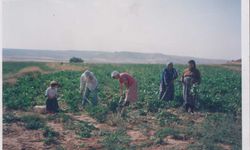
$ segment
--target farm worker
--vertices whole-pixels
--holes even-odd
[[[192,113],[193,113],[195,105],[195,101],[197,96],[197,85],[200,84],[201,80],[201,78],[200,71],[196,68],[196,64],[194,60],[191,60],[188,62],[189,66],[189,67],[185,69],[183,74],[181,78],[181,80],[183,84],[183,96],[184,102],[183,107],[184,105],[186,111],[187,113],[190,107]]]
[[[58,112],[59,107],[58,104],[58,100],[57,102],[58,95],[57,91],[58,87],[58,83],[55,81],[51,81],[50,83],[50,87],[48,87],[45,93],[46,98],[47,96],[46,105],[46,111],[49,113],[54,113]]]
[[[82,101],[82,105],[85,106],[89,101],[89,97],[92,92],[93,96],[93,99],[91,103],[94,105],[98,104],[97,103],[97,95],[98,89],[97,91],[98,83],[98,82],[96,78],[93,73],[88,70],[87,70],[81,75],[80,80],[80,92],[83,97]]]
[[[138,98],[137,93],[137,81],[129,74],[125,72],[123,73],[119,73],[118,71],[114,71],[111,73],[111,77],[114,79],[118,79],[120,84],[120,95],[122,98],[123,92],[123,85],[125,85],[126,89],[126,95],[124,101],[123,106],[127,106],[132,103],[136,102],[137,98]]]
[[[173,68],[173,64],[174,63],[170,62],[168,64],[167,62],[167,66],[164,70],[162,74],[160,86],[160,99],[163,100],[170,101],[168,100],[173,100],[174,98],[174,81],[178,76],[178,74],[175,68]]]

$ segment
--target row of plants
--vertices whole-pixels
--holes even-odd
[[[163,65],[109,65],[100,64],[96,65],[90,65],[89,69],[94,72],[99,82],[99,103],[109,105],[108,108],[113,112],[115,112],[118,105],[119,98],[118,94],[119,86],[117,81],[113,80],[110,76],[110,73],[114,70],[130,72],[138,81],[138,89],[139,95],[138,104],[151,112],[157,112],[158,108],[169,107],[167,106],[179,107],[183,103],[182,96],[182,85],[178,82],[176,82],[175,91],[175,97],[174,101],[170,103],[166,103],[158,100],[159,94],[159,85],[161,72],[164,67]],[[37,104],[44,104],[45,102],[44,92],[48,86],[51,80],[57,80],[60,84],[59,92],[61,96],[60,101],[65,102],[67,105],[69,111],[79,111],[79,107],[81,103],[81,96],[79,92],[79,78],[82,72],[76,71],[62,71],[55,73],[42,75],[38,73],[34,74],[29,74],[19,79],[14,86],[4,84],[3,89],[3,100],[5,107],[13,109],[28,109]],[[221,68],[208,66],[198,66],[202,75],[202,81],[199,87],[199,98],[198,98],[200,109],[217,112],[231,112],[236,113],[241,112],[241,80],[240,73]],[[184,69],[184,66],[176,65],[176,68],[180,71]]]

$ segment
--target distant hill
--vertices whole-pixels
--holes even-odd
[[[241,64],[242,60],[240,59],[236,59],[238,60],[233,60],[230,62],[237,64]]]
[[[62,50],[42,50],[20,49],[10,49],[4,48],[3,51],[3,61],[45,61],[54,62],[52,61],[68,62],[71,57],[78,57],[82,58],[85,62],[90,63],[146,63],[156,64],[157,63],[164,64],[168,61],[171,61],[175,63],[182,64],[186,64],[188,60],[193,59],[197,61],[197,63],[202,64],[222,64],[227,62],[229,60],[223,60],[207,59],[190,57],[180,56],[166,55],[158,53],[144,53],[128,52],[122,51],[124,52],[112,52],[90,51],[86,51],[66,50],[68,51]]]

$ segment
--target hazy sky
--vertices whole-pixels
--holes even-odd
[[[241,57],[241,35],[240,31],[241,23],[241,7],[240,0],[3,0],[3,48],[10,48],[47,49],[73,50],[124,51],[151,52],[158,52],[173,55],[191,56],[209,58],[217,58],[236,59]]]

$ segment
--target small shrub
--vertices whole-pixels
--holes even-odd
[[[153,100],[151,99],[147,101],[147,110],[150,112],[158,112],[159,107],[160,108],[163,108],[167,106],[166,104],[168,103],[166,101],[158,100]]]
[[[82,138],[87,138],[91,137],[91,133],[93,129],[94,131],[96,128],[91,124],[87,122],[82,121],[76,124],[76,128],[75,130],[76,134],[77,134]]]
[[[130,141],[131,141],[129,136],[126,134],[126,130],[123,129],[119,129],[114,132],[111,132],[105,135],[102,144],[103,142],[103,146],[104,144],[105,149],[110,150],[124,150],[129,148],[127,148],[129,145]]]
[[[22,122],[24,122],[26,128],[28,129],[35,130],[45,127],[45,122],[42,118],[37,115],[25,115],[27,116],[22,116],[21,119]]]
[[[158,141],[157,142],[158,144],[162,144],[164,139],[165,138],[167,138],[165,137],[172,135],[170,136],[176,137],[180,134],[179,133],[177,130],[170,128],[165,128],[158,130],[156,133],[156,137]]]
[[[117,112],[117,108],[119,105],[119,101],[115,100],[111,100],[108,104],[108,106],[109,110],[113,112],[113,113]]]
[[[241,124],[236,121],[234,116],[232,115],[217,113],[213,114],[211,114],[207,116],[205,120],[202,124],[195,126],[191,126],[189,130],[190,132],[189,134],[194,136],[198,141],[198,142],[202,144],[205,149],[219,149],[218,144],[220,143],[225,144],[229,144],[234,146],[234,149],[241,149]]]
[[[179,95],[177,96],[176,96],[175,100],[169,101],[167,107],[170,108],[174,108],[172,107],[176,108],[182,106],[183,102],[182,97],[183,96]]]
[[[73,112],[77,112],[79,111],[79,107],[80,101],[78,100],[81,100],[81,96],[80,95],[76,95],[76,94],[70,91],[66,91],[68,92],[64,94],[65,99],[67,99],[67,100],[66,102],[68,106],[70,111]]]
[[[59,133],[54,131],[50,128],[49,127],[45,127],[43,132],[43,136],[45,137],[44,143],[48,145],[52,144],[56,144],[57,142],[56,138],[59,136]]]
[[[7,114],[3,114],[3,123],[12,123],[20,121],[20,118],[19,118],[12,113],[5,113]]]
[[[72,63],[83,63],[84,62],[81,58],[73,57],[71,58],[70,58],[69,62]]]
[[[158,120],[160,125],[163,126],[167,124],[169,124],[174,123],[172,122],[179,123],[181,121],[177,116],[166,111],[160,110],[156,115],[156,116]]]
[[[146,116],[147,114],[147,112],[143,109],[139,109],[138,111],[140,116]]]
[[[119,115],[121,114],[119,114],[115,113],[111,114],[111,117],[110,115],[107,123],[112,126],[124,127],[125,126],[125,122],[121,116]]]
[[[107,117],[108,109],[105,107],[103,107],[99,105],[96,106],[90,106],[86,107],[86,110],[89,114],[91,116],[97,120],[97,121],[102,123],[103,121],[104,123]]]

